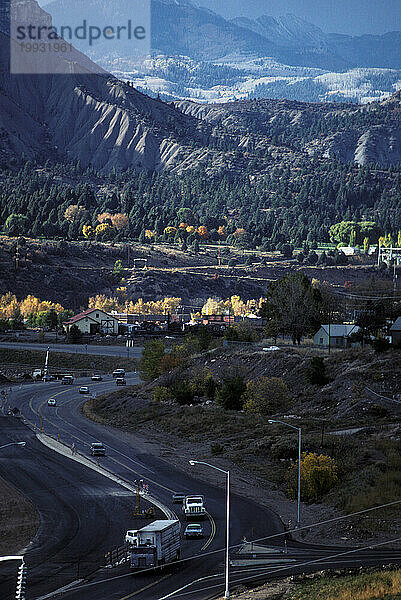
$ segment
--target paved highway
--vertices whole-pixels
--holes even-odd
[[[223,574],[225,514],[225,490],[196,480],[196,469],[192,477],[172,467],[167,460],[152,455],[140,436],[99,425],[84,418],[79,408],[85,399],[77,393],[80,384],[88,385],[92,394],[100,394],[115,387],[115,382],[106,377],[101,383],[93,383],[88,379],[81,379],[76,385],[63,387],[58,382],[23,385],[9,393],[9,405],[18,407],[32,427],[44,427],[45,432],[55,437],[59,436],[69,447],[74,440],[80,453],[87,456],[90,442],[101,440],[107,447],[107,456],[101,460],[102,465],[122,478],[132,482],[139,476],[150,486],[150,493],[171,509],[177,511],[177,506],[171,503],[172,491],[197,492],[205,495],[210,518],[205,524],[206,538],[201,541],[183,541],[183,557],[197,556],[174,572],[168,571],[155,576],[149,574],[131,575],[124,566],[112,570],[100,570],[62,596],[67,600],[126,600],[136,597],[146,600],[156,600],[186,596],[199,600],[204,600],[223,590]],[[45,592],[73,579],[78,557],[101,564],[100,555],[107,543],[111,546],[119,545],[126,529],[132,526],[121,489],[117,505],[110,507],[108,495],[115,501],[115,484],[81,466],[77,466],[67,458],[56,456],[53,468],[47,468],[40,463],[35,467],[36,479],[29,476],[31,466],[21,456],[14,465],[0,462],[0,474],[7,478],[21,467],[24,473],[16,478],[15,484],[36,502],[44,518],[42,528],[48,532],[53,528],[51,518],[47,519],[47,511],[55,496],[55,512],[61,515],[65,510],[68,517],[60,516],[60,526],[54,529],[53,542],[59,551],[69,556],[56,578],[44,581],[39,575],[29,581],[30,598],[38,599]],[[263,579],[330,567],[350,567],[395,562],[401,562],[401,552],[389,551],[384,547],[376,549],[354,550],[313,546],[290,541],[287,554],[283,553],[283,537],[277,537],[275,546],[258,556],[264,562],[247,561],[245,555],[232,567],[231,582]],[[273,512],[233,494],[231,518],[231,544],[240,544],[244,536],[249,540],[283,532],[281,522]],[[56,570],[50,546],[40,544],[37,539],[27,553],[27,561],[35,570],[35,558],[44,567]],[[82,504],[82,472],[82,468],[91,484],[86,504]],[[90,512],[93,501],[93,514],[102,510],[104,517],[81,519],[86,510]],[[67,532],[72,529],[73,522],[76,534],[64,550]],[[71,485],[65,505],[61,506],[64,492],[60,494],[60,485],[62,490]],[[57,407],[49,407],[46,400],[50,397],[56,398]],[[109,523],[106,538],[102,538],[103,523]],[[137,383],[137,376],[132,374],[128,376],[128,383]],[[32,436],[26,451],[31,443],[38,447],[39,442]],[[43,449],[37,454],[49,456],[49,450]],[[41,485],[45,485],[46,494],[40,493]],[[39,479],[43,467],[45,481]],[[13,422],[19,422],[12,417],[8,417]]]
[[[142,353],[143,347],[133,347],[127,348],[124,346],[117,346],[113,345],[107,346],[103,346],[79,344],[40,343],[24,342],[0,342],[0,348],[23,350],[37,350],[46,351],[48,347],[53,352],[77,353],[81,354],[100,355],[118,357],[140,358]]]
[[[79,385],[87,384],[93,394],[100,394],[109,389],[115,389],[115,382],[110,378],[98,383],[91,383],[89,379],[82,378],[76,386],[63,386],[56,382],[29,384],[13,390],[8,399],[11,406],[18,407],[31,425],[39,429],[43,426],[46,433],[59,438],[69,446],[75,442],[80,453],[87,455],[91,442],[101,440],[107,447],[107,456],[101,460],[102,465],[127,480],[132,481],[140,477],[149,485],[150,493],[177,512],[177,505],[172,504],[171,498],[173,491],[180,491],[204,494],[207,500],[207,508],[211,516],[205,523],[205,540],[183,541],[183,557],[202,554],[202,559],[197,559],[186,565],[176,573],[156,578],[149,576],[127,576],[126,568],[123,573],[113,571],[113,576],[122,575],[120,579],[96,585],[96,580],[110,578],[110,571],[98,573],[93,579],[91,586],[71,592],[63,597],[83,600],[120,600],[133,594],[154,600],[165,595],[197,578],[205,576],[222,568],[225,526],[225,497],[224,488],[215,487],[199,481],[192,477],[172,467],[167,461],[150,454],[146,447],[135,436],[98,425],[84,418],[79,409],[85,398],[78,394]],[[244,536],[248,538],[283,531],[279,517],[266,509],[234,495],[232,499],[232,519],[231,536],[233,544],[238,544]],[[133,526],[114,511],[116,522],[120,524],[111,547],[121,544],[125,531]],[[39,581],[33,581],[30,595],[35,599],[46,591]],[[56,398],[57,407],[49,407],[46,400],[51,397]],[[133,375],[127,378],[129,383],[137,382],[137,376]],[[49,488],[55,487],[53,477],[48,477]],[[103,526],[101,521],[90,526],[95,529]],[[69,459],[59,457],[58,461],[70,463]],[[29,565],[30,554],[28,550],[27,561]],[[23,481],[19,486],[24,492]],[[208,554],[217,550],[221,551],[216,554]],[[110,487],[107,479],[104,487]]]
[[[32,597],[32,591],[37,590],[45,593],[97,568],[105,553],[117,540],[121,540],[121,528],[130,522],[133,502],[131,493],[96,473],[50,450],[38,441],[34,433],[16,418],[1,416],[0,421],[0,438],[3,444],[24,439],[27,443],[24,448],[13,446],[0,450],[0,475],[24,492],[39,510],[41,522],[39,530],[34,542],[26,551],[30,592],[28,597]],[[0,576],[0,599],[7,600],[14,598],[16,564],[1,563]]]

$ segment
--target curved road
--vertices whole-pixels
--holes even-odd
[[[71,600],[126,600],[137,597],[146,600],[185,597],[203,600],[223,591],[223,573],[225,521],[225,488],[219,488],[196,480],[196,469],[192,477],[171,466],[167,460],[152,455],[141,438],[94,423],[83,416],[79,408],[86,399],[78,394],[79,385],[87,384],[92,394],[100,394],[115,387],[115,382],[109,377],[97,384],[87,379],[82,379],[75,386],[63,386],[58,383],[35,383],[15,388],[9,395],[9,405],[18,407],[32,427],[44,427],[46,433],[59,438],[69,446],[74,440],[80,453],[86,456],[91,442],[101,440],[107,447],[107,456],[100,462],[109,470],[132,483],[139,476],[149,485],[150,493],[171,509],[177,511],[177,505],[171,504],[172,491],[204,494],[210,518],[205,524],[206,538],[201,541],[183,541],[183,557],[196,557],[182,564],[173,572],[131,575],[125,567],[99,571],[61,597]],[[35,560],[39,565],[36,577],[28,581],[31,598],[38,598],[50,589],[57,589],[61,580],[72,581],[78,557],[84,562],[87,553],[97,565],[101,564],[100,556],[107,542],[111,547],[121,544],[125,531],[132,526],[128,506],[132,507],[132,495],[126,504],[127,493],[100,475],[44,448],[31,433],[28,446],[23,451],[35,453],[35,476],[30,478],[30,459],[20,457],[15,466],[23,472],[13,482],[40,507],[43,520],[41,533],[27,552],[27,563],[35,569]],[[283,536],[270,540],[270,549],[252,549],[251,553],[264,562],[259,566],[247,555],[237,555],[231,575],[232,581],[283,576],[293,572],[302,572],[331,567],[352,567],[401,561],[401,551],[390,551],[384,547],[360,549],[329,548],[292,542],[288,546],[288,553],[283,553]],[[231,507],[231,545],[239,544],[243,538],[253,539],[282,533],[282,524],[274,513],[244,498],[233,495]],[[43,580],[43,567],[60,571],[59,577]],[[2,461],[0,455],[0,474],[7,478],[8,463]],[[56,397],[57,407],[49,407],[46,400],[50,397]],[[58,552],[64,557],[64,573],[57,560]],[[127,378],[130,384],[138,383],[137,376],[133,374]],[[36,458],[44,455],[42,467]],[[20,432],[14,432],[14,439],[20,439]],[[11,421],[23,427],[16,419],[9,417]],[[55,534],[47,538],[53,527]]]
[[[153,600],[160,598],[195,579],[221,571],[223,567],[224,552],[213,553],[224,548],[225,538],[225,490],[196,480],[196,469],[193,478],[172,467],[168,462],[149,453],[144,445],[134,445],[137,441],[133,436],[100,425],[86,419],[79,410],[85,398],[77,392],[80,384],[88,385],[92,394],[100,394],[115,387],[115,381],[109,377],[98,383],[83,378],[73,386],[63,386],[57,382],[23,385],[9,393],[8,402],[13,407],[18,407],[31,426],[39,429],[43,426],[46,433],[55,437],[59,435],[62,441],[69,446],[75,442],[80,453],[87,455],[91,442],[101,440],[106,446],[107,456],[101,459],[102,465],[122,478],[131,482],[140,477],[148,484],[152,495],[177,512],[177,505],[172,504],[171,498],[174,491],[204,494],[211,518],[205,522],[205,539],[201,541],[183,541],[182,553],[186,558],[200,553],[203,557],[182,565],[178,572],[155,578],[148,575],[135,577],[113,571],[112,576],[124,575],[117,580],[95,585],[97,579],[109,579],[110,571],[97,574],[91,586],[73,591],[62,597],[78,599],[121,600],[134,595]],[[244,536],[248,538],[263,536],[282,531],[281,521],[274,513],[243,498],[233,495],[231,514],[231,544],[239,544]],[[121,545],[126,530],[132,526],[115,511],[116,521],[123,523],[111,546]],[[30,582],[33,588],[29,595],[36,598],[44,591],[39,583]],[[46,400],[51,397],[56,398],[57,407],[49,407]],[[93,535],[97,535],[95,529],[102,530],[103,522],[93,523]],[[137,375],[126,376],[129,384],[138,382]],[[54,489],[56,481],[48,480],[48,489]],[[58,460],[64,464],[72,462],[60,456]],[[23,482],[17,482],[18,487],[24,491]],[[45,552],[41,550],[42,560],[46,560]],[[27,555],[28,565],[30,560],[32,549]],[[105,480],[104,486],[109,487],[110,482]],[[205,595],[201,593],[196,598],[201,598]]]

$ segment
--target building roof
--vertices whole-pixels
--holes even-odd
[[[101,312],[106,315],[108,316],[106,317],[112,318],[117,321],[116,317],[107,313],[101,309],[97,308],[91,308],[78,314],[74,316],[65,323],[66,325],[70,325],[75,323],[83,319],[84,318],[88,317],[94,312]]]
[[[398,317],[394,324],[391,326],[390,331],[401,331],[401,316],[399,317]]]
[[[145,526],[138,531],[143,532],[149,532],[163,531],[168,528],[173,524],[179,523],[179,521],[177,520],[157,520],[152,523],[148,525]]]
[[[325,324],[320,327],[329,335],[330,330],[330,337],[349,337],[353,333],[357,333],[361,329],[357,326],[352,324]]]

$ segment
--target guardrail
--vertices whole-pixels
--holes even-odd
[[[108,552],[104,554],[105,562],[105,566],[111,567],[115,567],[120,565],[128,560],[128,547],[126,543],[124,546],[120,546],[115,548]]]

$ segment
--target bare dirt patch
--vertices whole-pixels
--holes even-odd
[[[28,545],[35,536],[39,526],[39,516],[35,508],[31,502],[10,484],[0,477],[0,553],[2,555],[9,555],[16,554]]]

